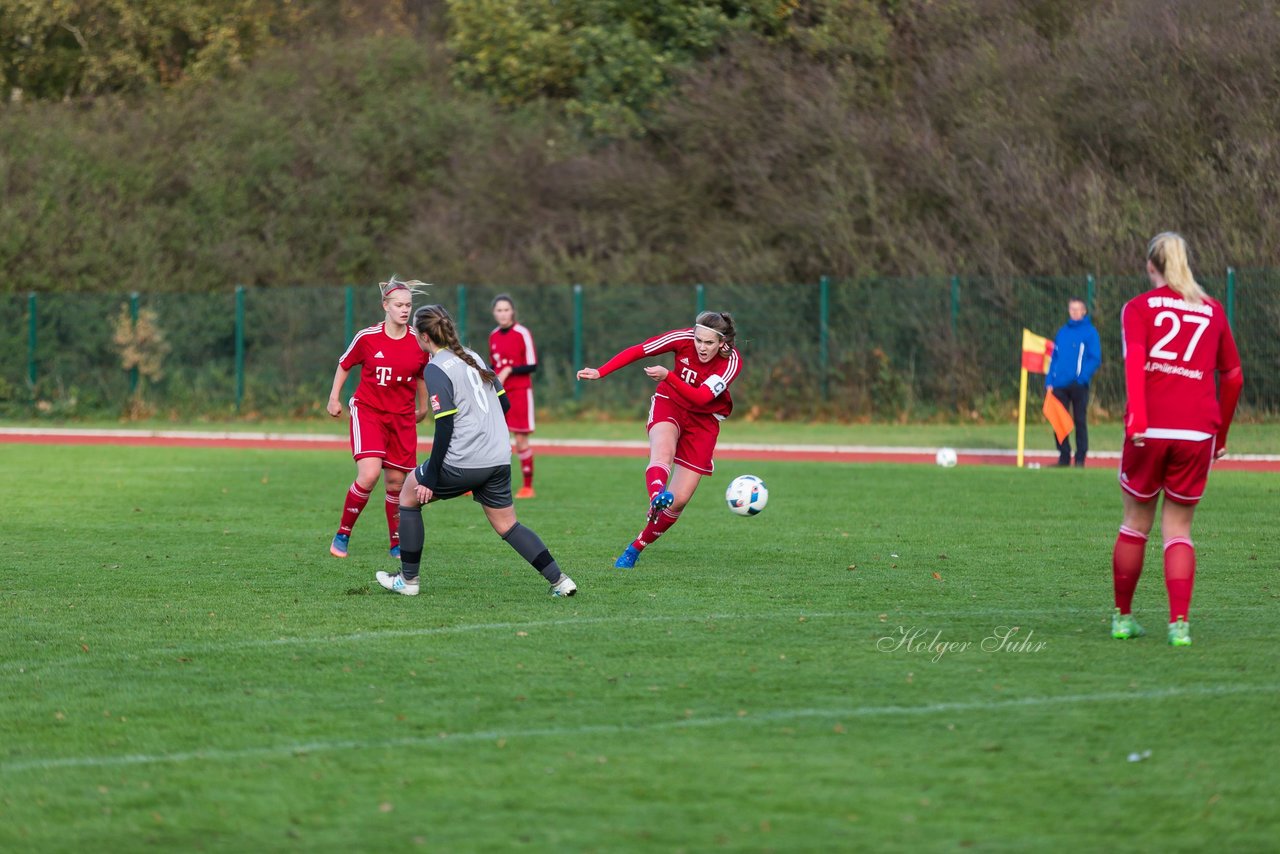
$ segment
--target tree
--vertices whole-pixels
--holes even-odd
[[[626,136],[641,133],[644,119],[670,81],[673,70],[710,53],[733,31],[749,31],[767,35],[781,33],[798,2],[682,0],[448,0],[450,19],[449,44],[455,55],[454,76],[460,85],[485,91],[507,106],[545,98],[562,99],[569,114],[580,117],[593,136]]]
[[[8,97],[52,100],[137,91],[153,85],[171,85],[189,79],[210,79],[236,69],[279,36],[299,26],[305,13],[289,0],[0,0],[0,70]]]

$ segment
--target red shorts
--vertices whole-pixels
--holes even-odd
[[[704,475],[711,475],[714,470],[713,456],[719,432],[719,419],[712,415],[691,413],[681,405],[665,396],[655,394],[652,399],[646,430],[651,430],[655,424],[666,421],[675,424],[679,430],[674,461],[689,469]]]
[[[506,422],[510,431],[516,433],[534,433],[534,410],[533,391],[531,387],[517,390],[506,389],[506,396],[510,403],[510,408],[506,414]]]
[[[417,449],[417,428],[412,414],[394,415],[360,405],[353,399],[350,404],[350,438],[353,456],[357,460],[369,457],[382,457],[384,467],[408,472],[415,468]]]
[[[1158,439],[1146,438],[1141,448],[1126,440],[1122,453],[1119,476],[1121,488],[1143,502],[1153,499],[1163,490],[1169,500],[1188,505],[1195,505],[1203,496],[1216,445],[1216,440],[1192,441],[1177,439]]]

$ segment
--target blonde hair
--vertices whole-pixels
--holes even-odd
[[[425,296],[430,284],[415,280],[401,280],[394,273],[388,281],[378,283],[381,301],[385,301],[393,291],[400,289],[408,290],[412,298]]]
[[[1163,277],[1166,283],[1185,300],[1194,304],[1204,303],[1208,295],[1194,277],[1190,268],[1186,241],[1182,236],[1174,232],[1164,232],[1153,237],[1148,245],[1147,258]]]
[[[485,384],[493,386],[496,381],[496,373],[476,362],[460,342],[453,319],[443,306],[434,304],[420,307],[414,312],[412,325],[419,333],[427,335],[436,345],[449,350],[470,367],[476,370]]]

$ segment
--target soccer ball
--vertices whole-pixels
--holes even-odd
[[[751,475],[742,475],[735,478],[729,485],[724,496],[729,508],[733,513],[744,516],[752,516],[761,512],[768,503],[768,491],[764,482],[758,477]]]
[[[956,466],[958,461],[957,453],[953,448],[945,447],[938,450],[935,458],[937,465],[948,468]]]

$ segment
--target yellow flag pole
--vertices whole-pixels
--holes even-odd
[[[1028,378],[1028,372],[1024,366],[1021,370],[1019,412],[1017,446],[1017,456],[1016,465],[1021,469],[1024,465],[1025,433]]]

